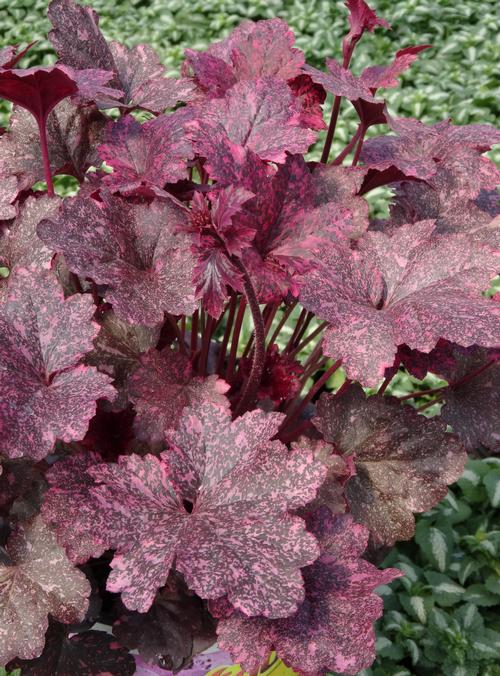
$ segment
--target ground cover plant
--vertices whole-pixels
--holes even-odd
[[[9,125],[0,138],[0,378],[1,528],[0,664],[27,673],[134,673],[133,648],[147,660],[178,671],[215,640],[250,672],[273,652],[299,674],[355,673],[370,666],[375,656],[373,622],[382,615],[382,599],[373,590],[402,575],[400,568],[376,568],[381,551],[415,534],[414,514],[434,507],[463,472],[468,450],[498,451],[498,297],[488,290],[498,268],[498,169],[484,153],[500,140],[500,133],[488,124],[457,126],[446,120],[433,125],[391,115],[383,96],[431,45],[402,45],[389,63],[356,69],[357,46],[364,33],[391,27],[361,0],[347,1],[349,28],[342,41],[342,63],[329,57],[323,69],[307,64],[287,25],[279,19],[242,23],[228,38],[201,52],[187,47],[180,78],[169,78],[152,48],[105,41],[95,12],[70,0],[53,0],[49,6],[50,40],[60,59],[54,66],[18,68],[29,47],[7,46],[0,53],[0,97],[15,103]],[[402,370],[422,380],[430,373],[442,379],[437,386],[397,398],[388,394]],[[339,116],[351,105],[360,120],[352,137],[339,155],[331,151]],[[394,192],[389,218],[370,218],[366,196],[383,185]],[[425,418],[409,402],[422,399],[442,406],[441,417]],[[327,131],[320,162],[307,158],[320,130]],[[58,196],[58,176],[71,177],[74,197]],[[91,628],[97,620],[112,625],[116,639]],[[327,96],[333,100],[331,117],[325,122],[322,106]],[[343,384],[333,392],[325,389],[339,373]],[[247,316],[254,323],[251,335],[242,330]],[[373,126],[383,134],[365,138]]]

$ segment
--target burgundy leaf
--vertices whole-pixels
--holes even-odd
[[[215,621],[208,612],[200,598],[189,592],[179,575],[171,575],[166,586],[159,591],[152,606],[146,614],[123,610],[113,627],[113,632],[122,644],[133,650],[138,650],[142,658],[147,662],[175,672],[188,667],[193,657],[216,642]]]
[[[370,8],[364,0],[346,0],[345,3],[349,11],[349,18],[350,30],[345,40],[358,41],[365,31],[373,32],[376,27],[380,26],[389,29],[391,28],[388,22],[384,19],[378,17],[374,10]]]
[[[311,66],[305,66],[304,71],[310,75],[314,82],[321,84],[326,90],[332,93],[336,96],[342,96],[351,101],[362,99],[369,102],[376,102],[368,84],[365,84],[363,80],[354,76],[349,70],[345,68],[335,59],[327,58],[326,63],[329,72],[325,73]]]
[[[392,63],[388,66],[374,66],[366,68],[362,73],[361,78],[362,82],[371,89],[385,88],[389,88],[398,86],[398,78],[403,72],[407,70],[416,59],[421,51],[431,48],[431,45],[419,45],[404,48],[398,51],[395,56]]]
[[[387,169],[393,165],[407,176],[427,180],[432,178],[443,163],[453,171],[460,171],[467,177],[476,181],[479,185],[475,193],[468,196],[475,197],[481,188],[496,188],[500,175],[491,161],[480,155],[500,141],[500,132],[490,125],[467,125],[463,127],[454,126],[445,121],[429,126],[425,125],[417,120],[401,118],[389,122],[396,136],[382,136],[367,140],[364,145],[361,157],[364,163],[380,171]]]
[[[433,221],[423,221],[416,224],[403,226],[390,235],[380,232],[369,232],[362,238],[358,252],[339,246],[334,246],[322,253],[319,268],[305,274],[301,290],[301,301],[305,307],[331,323],[324,336],[324,351],[329,356],[342,359],[347,375],[367,386],[375,386],[384,375],[385,368],[392,366],[398,345],[404,344],[424,352],[429,352],[441,337],[467,347],[475,343],[485,346],[494,346],[498,340],[500,321],[492,306],[481,294],[495,273],[497,265],[494,257],[487,247],[472,244],[465,235],[433,236]]]
[[[110,72],[115,87],[121,91],[122,100],[114,105],[127,108],[140,107],[157,113],[175,105],[179,101],[186,101],[191,98],[193,87],[189,81],[163,77],[165,70],[153,49],[146,45],[139,45],[130,49],[117,42],[107,43],[98,26],[99,18],[92,8],[78,5],[71,0],[52,0],[49,6],[48,15],[53,27],[49,34],[49,38],[63,63],[76,69],[98,68]]]
[[[49,115],[47,121],[47,136],[49,148],[49,157],[52,174],[70,174],[82,181],[88,168],[98,161],[96,149],[101,140],[106,118],[93,106],[78,107],[66,100],[59,103]],[[0,138],[0,171],[18,177],[21,189],[29,188],[36,182],[45,179],[38,127],[36,122],[30,113],[16,106],[10,118],[10,131]]]
[[[152,445],[164,442],[166,431],[177,427],[185,407],[200,404],[204,401],[226,407],[230,403],[223,395],[228,391],[229,385],[215,375],[204,378],[195,376],[190,360],[185,356],[166,347],[162,352],[152,349],[140,358],[140,366],[129,379],[129,396],[137,412],[135,427],[140,437],[146,439]]]
[[[81,358],[93,348],[92,341],[99,329],[92,319],[94,307],[90,296],[74,296],[64,300],[62,290],[51,272],[18,268],[7,299],[0,311],[0,346],[3,368],[0,372],[2,396],[0,404],[0,424],[2,431],[2,453],[12,458],[24,456],[42,460],[51,450],[57,438],[66,441],[84,438],[90,418],[94,415],[98,398],[113,399],[115,392],[107,375],[98,373],[94,368],[80,365]]]
[[[0,68],[13,68],[23,57],[36,42],[32,42],[24,49],[19,52],[18,49],[18,45],[11,46],[7,46],[0,49]]]
[[[14,460],[3,460],[2,470],[0,474],[0,513],[3,517],[18,520],[24,520],[29,519],[39,513],[42,497],[47,487],[42,468],[30,460],[23,458]]]
[[[455,367],[447,377],[451,382],[451,387],[444,391],[445,404],[441,411],[442,416],[470,451],[476,450],[481,444],[495,453],[500,452],[500,365],[498,361],[498,353],[493,350],[489,350],[473,347],[466,351],[454,349]],[[490,362],[490,366],[481,371]],[[478,375],[474,376],[476,371],[480,371]]]
[[[185,50],[186,61],[182,69],[187,73],[190,68],[194,75],[194,80],[209,97],[221,97],[237,82],[253,80],[268,76],[273,76],[286,81],[298,76],[304,61],[304,56],[300,49],[293,47],[295,40],[293,33],[282,19],[275,18],[256,22],[244,21],[224,40],[214,44],[205,52],[201,53],[189,49]]]
[[[309,75],[302,73],[288,82],[291,89],[300,104],[300,117],[302,126],[308,128],[316,130],[325,129],[327,125],[324,121],[322,108],[321,106],[324,102],[326,98],[326,93],[322,86],[315,83]]]
[[[172,448],[160,458],[148,455],[143,458],[134,455],[120,458],[117,464],[102,465],[88,470],[98,485],[92,491],[99,503],[94,528],[110,548],[116,549],[108,582],[109,591],[122,592],[122,600],[129,609],[145,612],[150,608],[156,592],[165,582],[172,565],[185,576],[187,586],[203,598],[215,598],[227,594],[234,605],[250,615],[285,616],[292,613],[304,596],[299,568],[314,561],[318,552],[313,538],[305,532],[302,519],[288,515],[287,510],[304,504],[313,498],[325,472],[324,466],[305,450],[290,452],[280,442],[268,442],[277,432],[284,416],[253,411],[232,422],[228,408],[205,404],[185,411],[177,431],[168,437]],[[245,562],[240,558],[244,550]]]
[[[50,488],[45,495],[41,511],[42,520],[49,525],[56,535],[59,543],[65,550],[70,561],[76,564],[82,564],[92,557],[98,558],[107,549],[103,545],[94,527],[94,514],[96,505],[90,490],[94,483],[85,470],[102,462],[102,458],[97,452],[83,452],[58,461],[51,468],[46,475]]]
[[[186,238],[178,232],[187,216],[185,211],[170,201],[157,199],[150,203],[132,203],[120,198],[101,193],[102,203],[82,196],[65,200],[57,220],[43,220],[37,228],[41,239],[57,252],[63,253],[69,269],[85,277],[91,277],[96,283],[109,285],[106,296],[119,318],[129,322],[154,326],[163,320],[164,312],[191,314],[195,306],[192,278],[194,262]]]
[[[395,569],[378,570],[360,557],[367,546],[368,530],[354,522],[351,515],[344,514],[333,517],[327,508],[316,510],[309,520],[309,528],[319,539],[322,550],[321,558],[303,570],[306,591],[305,600],[294,615],[288,618],[273,620],[246,617],[237,610],[227,616],[227,604],[219,601],[214,604],[214,609],[225,614],[218,624],[219,645],[230,652],[233,659],[250,672],[257,670],[273,649],[286,665],[300,674],[316,676],[332,671],[353,675],[370,666],[375,657],[375,634],[372,623],[382,615],[383,601],[374,592],[376,587],[390,582],[402,573]]]
[[[9,269],[9,276],[5,279],[0,279],[0,300],[6,300],[8,289],[16,275],[16,269],[20,267],[24,268],[33,266],[39,269],[48,268],[53,254],[39,239],[36,232],[37,225],[44,218],[54,216],[60,205],[59,199],[44,196],[38,197],[29,196],[21,206],[17,218],[5,229],[0,237],[0,266]]]
[[[334,443],[338,451],[354,458],[356,473],[347,483],[346,496],[354,519],[368,527],[375,542],[391,545],[397,540],[410,539],[413,535],[415,526],[413,512],[423,512],[429,510],[447,494],[447,487],[461,476],[467,458],[465,449],[454,435],[446,433],[446,425],[437,418],[429,419],[419,416],[413,407],[402,405],[397,399],[378,396],[366,397],[360,386],[351,386],[339,396],[325,394],[319,399],[317,416],[313,421],[328,442]]]
[[[257,80],[239,82],[231,88],[223,99],[214,99],[207,102],[198,113],[198,119],[192,121],[192,127],[195,138],[195,148],[200,134],[213,134],[215,141],[227,137],[231,143],[251,149],[262,159],[282,163],[286,160],[286,152],[295,153],[306,152],[315,139],[314,132],[301,128],[300,107],[287,84],[275,77],[262,77]]]
[[[0,564],[2,583],[2,596],[0,602],[0,663],[4,665],[14,658],[31,659],[39,656],[43,650],[45,633],[48,626],[48,614],[62,623],[75,623],[84,619],[87,610],[90,585],[84,574],[70,564],[63,550],[57,545],[54,533],[37,517],[17,526],[10,537],[6,549],[9,562]]]
[[[139,195],[162,194],[162,189],[167,182],[174,182],[186,176],[186,161],[194,156],[192,146],[186,135],[185,126],[190,117],[189,111],[184,109],[168,116],[161,116],[143,124],[138,123],[131,115],[124,116],[115,122],[108,122],[105,144],[99,147],[100,158],[113,168],[113,173],[105,176],[103,182],[114,192],[120,192],[124,195]]]
[[[58,623],[51,622],[46,635],[45,647],[41,655],[33,660],[16,659],[8,665],[9,670],[21,669],[24,676],[41,676],[46,673],[55,676],[68,676],[72,675],[85,676],[94,676],[99,673],[108,676],[132,676],[136,670],[135,658],[111,636],[107,633],[102,631],[87,631],[70,635],[67,628]]]
[[[216,318],[220,316],[228,296],[228,290],[243,291],[243,282],[241,274],[237,267],[232,263],[223,249],[213,243],[211,238],[202,241],[196,266],[194,270],[193,280],[196,285],[195,297],[202,300],[203,306],[212,317]]]

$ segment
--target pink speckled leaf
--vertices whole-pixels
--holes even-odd
[[[105,175],[102,182],[114,192],[120,192],[125,195],[162,194],[162,189],[167,182],[174,182],[186,177],[187,160],[194,156],[192,146],[186,134],[185,126],[190,117],[190,113],[186,108],[167,116],[160,116],[143,124],[138,123],[131,115],[123,116],[117,121],[108,123],[106,134],[105,143],[99,147],[100,158],[113,168],[113,173]]]
[[[306,152],[315,139],[314,132],[301,128],[300,106],[287,84],[275,77],[262,77],[257,80],[239,82],[231,88],[223,99],[212,99],[202,107],[192,125],[196,147],[199,135],[205,133],[215,134],[215,139],[226,136],[231,143],[251,149],[262,159],[282,163],[286,160],[286,152],[295,153]]]
[[[86,631],[72,635],[64,625],[51,621],[45,639],[45,646],[42,653],[38,658],[31,660],[16,659],[8,665],[8,670],[21,669],[24,676],[40,676],[44,674],[52,676],[68,676],[72,674],[80,676],[94,676],[99,673],[108,676],[133,676],[136,670],[134,657],[108,633],[103,631]]]
[[[444,391],[445,404],[441,411],[442,417],[452,428],[469,450],[475,451],[481,444],[494,453],[500,452],[500,364],[498,360],[498,351],[473,347],[467,350],[454,349],[455,367],[446,376],[451,382],[451,387]],[[467,378],[489,363],[490,365],[473,378]]]
[[[389,88],[398,86],[398,77],[411,66],[412,63],[417,59],[420,52],[425,50],[431,48],[431,45],[418,45],[404,48],[398,51],[395,56],[392,63],[388,66],[374,66],[368,67],[362,72],[361,79],[363,83],[371,89],[385,88]]]
[[[185,236],[178,232],[187,215],[184,210],[168,200],[157,199],[150,203],[131,203],[120,197],[114,197],[101,192],[102,203],[88,198],[77,197],[65,200],[57,219],[42,221],[38,227],[39,237],[51,248],[64,255],[69,269],[100,284],[108,284],[106,296],[118,317],[130,322],[153,326],[163,320],[164,312],[191,314],[195,306],[192,280],[194,261]]]
[[[186,59],[182,72],[192,72],[194,80],[204,94],[210,98],[223,96],[236,82],[252,80],[267,76],[274,76],[285,81],[298,76],[305,59],[302,51],[294,47],[295,37],[284,20],[275,18],[256,22],[244,21],[224,40],[210,46],[206,52],[199,52],[189,49],[185,50]]]
[[[343,67],[339,62],[334,59],[327,58],[326,63],[329,72],[325,73],[311,66],[305,66],[304,71],[310,75],[314,82],[321,84],[325,89],[335,95],[344,97],[351,101],[362,99],[369,102],[376,102],[368,84],[365,84],[362,78],[358,78],[351,73],[351,71]]]
[[[154,664],[177,673],[191,664],[193,656],[201,652],[216,642],[215,622],[200,598],[190,592],[179,575],[171,574],[165,587],[159,591],[152,606],[146,614],[129,611],[123,608],[113,626],[113,632],[122,644],[132,650],[136,650],[147,663]]]
[[[60,205],[60,199],[44,196],[38,197],[29,196],[21,206],[18,216],[0,236],[0,266],[9,269],[9,275],[6,279],[0,278],[0,300],[5,300],[10,285],[15,276],[17,267],[26,267],[33,266],[39,269],[48,268],[53,254],[41,241],[38,237],[36,231],[37,224],[44,218],[54,216]]]
[[[0,220],[8,220],[13,218],[16,216],[17,210],[16,206],[13,204],[19,192],[18,181],[16,176],[10,176],[0,175]]]
[[[341,359],[349,377],[367,386],[375,386],[384,375],[385,369],[393,365],[397,347],[402,344],[428,353],[441,337],[465,346],[476,344],[493,347],[498,340],[500,320],[491,304],[481,295],[496,272],[497,263],[489,248],[472,242],[464,235],[433,236],[433,221],[422,221],[416,224],[399,227],[390,235],[380,232],[369,232],[362,238],[357,252],[335,245],[321,254],[320,266],[304,275],[300,298],[304,306],[331,324],[324,335],[324,350],[327,355]]]
[[[59,103],[49,115],[46,122],[50,164],[53,175],[58,173],[69,174],[82,180],[88,168],[98,161],[96,146],[100,143],[106,119],[93,105],[85,106],[77,106],[68,99]],[[15,106],[10,119],[9,131],[0,138],[0,172],[18,177],[20,189],[30,188],[33,184],[45,178],[41,152],[38,126],[32,115],[21,107]]]
[[[14,658],[31,659],[40,655],[44,645],[44,636],[48,626],[48,614],[63,623],[75,623],[84,619],[87,610],[90,585],[84,574],[70,564],[62,548],[57,545],[54,535],[38,516],[29,521],[18,525],[11,535],[6,547],[8,564],[0,564],[0,573],[2,581],[2,595],[0,599],[0,663],[5,664]]]
[[[327,508],[320,508],[308,518],[308,527],[319,539],[322,550],[321,558],[303,570],[306,591],[305,600],[294,615],[289,618],[270,620],[263,618],[249,618],[237,611],[230,612],[225,601],[213,603],[213,610],[222,615],[218,627],[219,645],[230,652],[233,659],[249,671],[257,670],[273,649],[288,667],[303,675],[318,676],[330,671],[353,675],[370,666],[375,657],[375,634],[372,623],[382,615],[383,605],[382,599],[374,593],[376,587],[390,582],[402,573],[394,569],[379,570],[360,557],[367,546],[368,530],[354,521],[352,516],[347,514],[332,516]]]
[[[76,564],[82,564],[92,557],[98,558],[106,549],[93,525],[94,515],[96,504],[90,490],[93,485],[92,479],[85,470],[102,462],[102,458],[97,452],[83,452],[58,461],[51,467],[46,476],[50,487],[44,497],[41,513],[44,522],[48,524],[55,534],[59,543],[65,550],[70,561]]]
[[[390,121],[390,125],[396,136],[381,136],[367,140],[363,147],[361,158],[364,163],[380,172],[394,166],[407,176],[427,180],[432,178],[443,162],[450,166],[451,170],[458,171],[479,182],[475,197],[481,188],[494,188],[499,181],[500,172],[496,171],[494,164],[480,155],[500,141],[500,131],[489,125],[468,125],[461,127],[452,125],[447,121],[428,126],[414,119],[399,118]]]
[[[166,347],[163,351],[152,350],[142,355],[139,367],[129,379],[129,397],[134,405],[137,414],[134,424],[140,437],[148,440],[151,445],[164,442],[166,430],[177,427],[184,408],[205,401],[225,407],[230,403],[223,395],[228,391],[229,386],[226,382],[214,375],[203,378],[194,375],[190,360],[185,356]]]
[[[413,512],[428,511],[446,495],[448,486],[461,476],[467,457],[465,450],[456,436],[446,433],[446,425],[438,418],[428,419],[419,415],[412,407],[402,405],[397,399],[378,396],[367,397],[358,385],[349,388],[339,396],[323,395],[318,404],[318,414],[313,422],[327,441],[334,443],[338,451],[354,458],[356,473],[347,483],[346,496],[354,519],[368,527],[375,542],[391,545],[397,540],[409,539],[413,536],[415,524]]]
[[[7,299],[0,311],[0,349],[3,367],[0,371],[1,389],[0,412],[0,426],[2,430],[1,453],[11,458],[27,456],[42,460],[51,450],[57,438],[66,441],[84,438],[90,418],[94,415],[98,398],[114,399],[115,391],[111,385],[109,377],[79,363],[84,355],[92,349],[92,341],[99,329],[92,319],[94,306],[90,295],[77,295],[64,300],[63,293],[51,272],[18,268]]]
[[[189,81],[163,77],[165,70],[153,49],[146,45],[139,45],[130,49],[117,42],[107,43],[98,26],[99,20],[97,14],[89,7],[80,6],[71,0],[54,0],[49,4],[48,15],[53,27],[49,34],[49,38],[64,64],[76,69],[98,68],[111,73],[113,87],[122,91],[121,101],[115,103],[118,107],[131,108],[139,107],[158,113],[180,101],[190,100],[194,87]]]
[[[285,616],[292,613],[304,596],[299,568],[314,561],[318,553],[314,538],[305,532],[302,519],[287,514],[287,508],[296,508],[312,499],[325,474],[324,466],[305,450],[290,452],[280,442],[268,442],[277,432],[283,415],[252,411],[232,422],[228,408],[205,404],[185,410],[177,431],[168,435],[171,449],[159,458],[150,455],[121,457],[117,464],[102,465],[88,470],[98,485],[92,491],[101,506],[96,517],[96,527],[116,552],[108,582],[108,590],[122,592],[122,600],[128,608],[146,612],[152,604],[157,589],[164,584],[172,565],[185,576],[187,586],[203,598],[216,598],[227,594],[234,605],[250,615]]]
[[[243,282],[241,274],[237,268],[231,261],[223,249],[213,243],[212,238],[204,238],[201,242],[193,276],[193,280],[196,285],[195,298],[201,299],[203,306],[212,317],[216,318],[220,317],[230,290],[243,291]]]

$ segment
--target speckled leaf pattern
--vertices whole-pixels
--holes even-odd
[[[50,163],[53,174],[62,173],[73,175],[81,180],[88,168],[98,160],[96,149],[101,140],[106,118],[93,106],[77,107],[69,99],[60,102],[48,116],[47,131]],[[9,132],[0,137],[0,172],[17,176],[21,188],[29,188],[36,182],[45,179],[41,153],[38,127],[32,114],[16,105],[10,119]]]
[[[68,629],[63,625],[51,621],[47,632],[44,652],[35,660],[15,660],[9,664],[9,670],[21,669],[23,676],[40,676],[44,675],[59,676],[93,676],[100,673],[108,676],[133,676],[136,670],[135,658],[109,634],[103,631],[87,631],[68,636]]]
[[[396,229],[391,236],[381,232],[369,232],[361,239],[358,252],[334,245],[329,251],[322,253],[320,267],[306,274],[301,289],[301,300],[304,306],[331,324],[324,335],[324,349],[327,355],[342,359],[348,376],[367,386],[375,386],[383,376],[386,368],[392,366],[398,345],[404,344],[424,352],[429,352],[441,337],[465,346],[476,343],[485,346],[495,346],[498,340],[500,321],[492,305],[480,295],[496,272],[496,261],[489,248],[479,244],[473,245],[465,235],[433,236],[433,221],[422,221]]]
[[[328,58],[326,61],[328,72],[326,73],[311,66],[304,66],[305,72],[309,74],[314,82],[321,84],[325,89],[335,95],[344,97],[351,101],[362,99],[369,102],[374,102],[376,101],[370,89],[369,85],[365,84],[362,79],[353,75],[350,70],[346,69],[337,60]]]
[[[57,438],[66,441],[84,438],[90,418],[94,415],[98,398],[113,399],[115,394],[109,377],[79,363],[82,357],[93,348],[92,341],[99,329],[92,319],[94,307],[90,296],[74,296],[64,300],[62,291],[52,273],[18,268],[7,299],[0,311],[0,351],[3,368],[0,372],[2,396],[0,402],[0,424],[2,429],[1,452],[9,457],[29,456],[35,459],[43,459],[51,450]]]
[[[232,422],[228,409],[207,403],[185,411],[177,432],[169,434],[171,449],[158,458],[150,455],[121,457],[118,464],[102,465],[88,470],[99,485],[92,490],[100,505],[95,525],[116,551],[108,584],[108,590],[121,592],[123,601],[128,608],[146,612],[152,604],[157,589],[164,584],[172,565],[185,576],[188,587],[204,598],[215,598],[227,594],[235,606],[252,615],[262,613],[272,617],[286,616],[292,612],[304,596],[299,568],[315,560],[318,554],[314,538],[305,532],[302,519],[287,514],[287,508],[297,507],[312,499],[325,474],[325,468],[306,450],[290,452],[280,442],[268,443],[278,430],[282,415],[253,411]]]
[[[301,67],[305,61],[302,51],[294,47],[295,37],[285,22],[277,18],[254,22],[244,21],[223,41],[213,44],[204,53],[189,49],[185,50],[186,61],[182,69],[187,73],[191,70],[195,81],[203,93],[210,98],[223,96],[236,82],[256,79],[266,76],[274,76],[285,81],[300,75]]]
[[[317,130],[325,129],[327,126],[324,120],[322,106],[326,98],[326,93],[322,86],[315,83],[309,75],[304,73],[292,79],[288,83],[300,105],[300,118],[302,126],[312,129]]]
[[[102,462],[101,456],[95,452],[83,452],[60,460],[53,465],[46,475],[50,487],[44,497],[41,513],[44,522],[48,524],[56,535],[58,542],[65,550],[69,560],[76,564],[83,564],[90,558],[100,556],[106,549],[99,537],[99,533],[94,527],[94,512],[96,508],[90,489],[94,483],[86,470],[91,467]]]
[[[113,173],[104,176],[103,183],[114,192],[120,192],[125,195],[156,193],[163,188],[167,182],[174,182],[186,176],[186,161],[193,156],[193,149],[185,131],[185,125],[190,117],[189,111],[183,109],[171,115],[158,117],[143,124],[138,123],[131,115],[123,116],[117,121],[108,123],[106,134],[105,143],[99,147],[100,158],[113,168]]]
[[[152,606],[146,614],[128,611],[123,609],[113,627],[113,632],[122,644],[127,646],[130,650],[138,650],[142,658],[147,662],[175,672],[189,667],[192,657],[215,643],[216,639],[215,630],[216,623],[199,597],[188,591],[179,575],[171,575],[165,587],[159,591]]]
[[[44,636],[48,626],[48,614],[62,623],[75,623],[83,620],[87,610],[90,585],[83,573],[71,565],[61,547],[56,543],[55,536],[38,516],[29,521],[18,525],[12,533],[6,547],[10,565],[0,564],[0,573],[2,581],[2,595],[0,599],[0,663],[5,664],[14,658],[31,659],[40,655],[44,645]]]
[[[273,648],[287,665],[301,675],[318,676],[333,670],[346,674],[357,674],[361,669],[369,667],[375,658],[375,635],[372,623],[382,615],[383,600],[374,593],[376,587],[390,582],[402,573],[394,569],[378,570],[360,557],[367,545],[368,530],[355,522],[350,514],[333,516],[326,507],[314,512],[309,519],[309,527],[320,540],[322,554],[316,562],[303,570],[306,592],[305,600],[292,617],[273,621],[262,618],[248,618],[236,610],[228,616],[227,604],[219,602],[213,605],[223,615],[218,627],[219,645],[230,652],[234,660],[250,671],[256,670]]]
[[[368,527],[375,542],[391,545],[397,540],[410,539],[414,532],[414,512],[428,511],[447,494],[447,487],[461,476],[467,456],[464,448],[456,436],[446,432],[446,426],[439,418],[427,419],[419,415],[412,407],[403,405],[396,399],[377,396],[367,397],[358,385],[349,387],[341,396],[323,395],[320,399],[314,424],[322,433],[326,441],[333,443],[340,453],[353,456],[357,474],[346,485],[346,495],[353,518]]]
[[[262,159],[282,163],[286,160],[286,152],[295,153],[306,152],[315,139],[315,133],[300,127],[300,107],[287,84],[275,77],[264,77],[257,80],[240,82],[233,86],[223,99],[214,99],[207,102],[199,112],[198,119],[193,121],[192,125],[194,136],[201,130],[208,129],[217,137],[226,135],[232,143],[251,149]]]
[[[53,254],[41,241],[38,237],[36,231],[37,224],[44,218],[54,216],[60,205],[60,199],[43,196],[37,198],[30,196],[24,202],[16,219],[5,229],[0,237],[0,267],[6,267],[9,271],[9,276],[5,279],[0,278],[0,301],[5,300],[7,295],[7,290],[15,276],[17,267],[28,267],[33,266],[39,269],[48,268]]]
[[[491,161],[480,155],[500,141],[500,131],[489,125],[466,125],[462,127],[455,126],[446,121],[429,126],[411,118],[398,118],[390,121],[390,126],[397,136],[381,136],[367,140],[363,147],[361,158],[364,163],[381,171],[392,166],[397,168],[407,176],[427,180],[434,176],[438,168],[444,161],[450,163],[455,171],[463,171],[469,179],[474,179],[474,173],[478,174],[475,180],[480,182],[477,192],[482,188],[494,188],[499,181],[500,174]]]
[[[19,192],[18,181],[16,176],[8,176],[2,175],[0,178],[0,220],[6,220],[14,218],[17,212],[16,207],[13,203],[15,200]]]
[[[466,351],[455,350],[455,367],[447,377],[452,383],[458,382],[469,374],[473,373],[496,357],[497,361],[473,378],[446,390],[444,394],[445,404],[442,408],[441,413],[443,418],[460,438],[468,449],[472,451],[482,445],[496,453],[500,452],[500,365],[497,354],[493,351],[473,347]]]
[[[146,439],[152,444],[164,442],[166,430],[175,428],[180,420],[183,409],[188,406],[205,401],[214,403],[225,407],[229,402],[223,395],[228,391],[229,385],[215,374],[204,378],[194,375],[190,360],[185,356],[166,347],[162,352],[152,349],[141,357],[139,367],[129,379],[129,397],[134,405],[137,414],[134,423],[135,428],[140,437]]]
[[[132,204],[121,198],[101,194],[104,202],[78,197],[65,200],[57,220],[43,220],[38,227],[38,235],[47,245],[64,256],[70,270],[93,279],[97,283],[108,284],[107,298],[118,317],[128,322],[154,326],[163,320],[164,311],[190,314],[195,306],[192,278],[194,261],[185,237],[177,233],[187,216],[185,211],[168,200],[155,200],[151,203]]]
[[[374,66],[365,68],[361,76],[362,82],[371,89],[398,87],[398,77],[411,66],[411,65],[418,57],[419,53],[431,47],[430,45],[418,45],[404,48],[398,51],[395,56],[392,63],[388,66]]]

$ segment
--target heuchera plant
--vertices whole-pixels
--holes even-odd
[[[229,37],[201,52],[187,48],[180,79],[168,78],[154,51],[143,45],[130,49],[102,37],[94,11],[68,0],[53,0],[48,11],[53,27],[49,36],[60,60],[53,66],[18,69],[23,53],[12,46],[0,50],[0,96],[14,103],[9,128],[0,136],[0,487],[0,664],[31,674],[133,674],[133,648],[148,661],[178,671],[215,641],[251,672],[274,652],[297,672],[309,676],[331,671],[354,675],[375,660],[373,623],[382,613],[382,600],[373,590],[402,573],[373,566],[379,550],[414,535],[414,513],[431,509],[463,471],[467,451],[484,445],[491,453],[499,451],[498,360],[500,325],[498,298],[485,294],[496,272],[500,228],[496,195],[499,172],[484,153],[500,140],[500,133],[488,125],[455,126],[448,120],[433,125],[391,116],[380,91],[394,85],[428,45],[404,46],[389,64],[350,71],[356,45],[366,31],[391,27],[361,0],[347,0],[350,28],[342,43],[342,63],[329,58],[324,72],[308,66],[287,25],[279,19],[242,23]],[[430,371],[448,383],[425,393],[443,404],[442,417],[425,418],[408,401],[385,394],[399,368],[421,379]],[[330,152],[341,107],[352,104],[360,117],[357,131],[337,158]],[[394,194],[388,219],[371,219],[365,195],[378,186],[390,186]],[[63,199],[54,193],[54,175],[74,176],[77,194]],[[320,129],[327,132],[320,163],[306,159]],[[337,392],[325,391],[330,377],[342,367],[347,377]],[[330,125],[323,120],[322,105],[329,94],[334,96]],[[97,620],[112,625],[116,638],[90,629]],[[385,125],[386,134],[364,139],[372,125]],[[253,334],[244,340],[246,316],[253,320]]]

